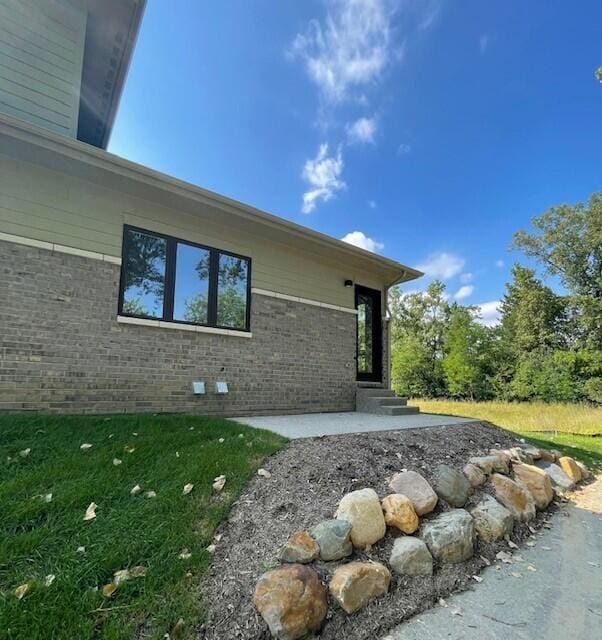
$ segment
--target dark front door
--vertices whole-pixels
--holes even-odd
[[[357,312],[357,380],[378,382],[382,381],[382,328],[381,305],[381,292],[373,289],[356,285],[355,290],[355,305]]]

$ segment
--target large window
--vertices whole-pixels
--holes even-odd
[[[119,314],[130,316],[249,331],[250,259],[216,249],[198,245],[155,233],[126,226],[124,230],[123,255],[119,307]]]

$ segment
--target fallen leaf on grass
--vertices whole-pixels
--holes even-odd
[[[188,483],[184,485],[182,493],[184,495],[186,495],[190,494],[194,487],[194,484],[190,483]]]
[[[183,618],[180,618],[176,623],[172,629],[170,635],[170,639],[177,640],[177,638],[181,637],[182,633],[184,629],[185,623]]]
[[[178,459],[180,456],[179,452],[177,451],[176,450],[175,454]]]
[[[133,567],[129,570],[130,576],[132,578],[136,578],[145,577],[147,574],[147,568],[143,566],[138,565]]]
[[[214,544],[210,544],[206,549],[209,553],[213,554],[214,553],[216,549],[216,545]]]
[[[16,588],[14,593],[18,600],[20,600],[29,592],[32,583],[28,582],[28,583],[23,584]]]
[[[83,443],[80,447],[81,450],[86,451],[92,448],[93,445],[90,443]]]
[[[222,491],[224,487],[226,482],[226,477],[223,475],[221,475],[215,478],[214,477],[214,481],[212,485],[213,489],[216,493],[218,493]]]
[[[134,452],[135,451],[135,447],[130,445],[125,445],[124,448],[125,451],[130,454]]]
[[[134,436],[138,436],[138,433],[136,432],[132,432],[133,437]]]
[[[258,468],[257,474],[261,477],[268,479],[271,478],[271,473],[265,469],[261,468],[259,470]]]
[[[108,598],[112,596],[117,589],[117,584],[113,582],[110,583],[103,586],[102,591],[103,596],[107,597]]]
[[[85,553],[86,551],[86,547],[84,546],[78,546],[76,550],[76,553]]]
[[[113,464],[114,466],[118,466],[122,464],[122,460],[117,458],[114,458],[113,460]]]
[[[49,493],[47,494],[39,494],[33,497],[32,499],[37,500],[39,500],[43,502],[50,503],[52,500],[53,493]]]
[[[96,514],[95,512],[97,508],[97,507],[96,503],[92,502],[88,507],[83,518],[84,521],[88,521],[92,520],[96,518]]]
[[[157,494],[156,493],[155,491],[151,490],[144,492],[144,497],[149,498],[155,498]]]
[[[45,578],[44,584],[47,588],[48,587],[53,583],[55,579],[55,575],[53,574],[48,574]]]
[[[219,444],[220,443],[224,443],[225,441],[226,440],[222,437],[218,439]]]
[[[239,433],[241,434],[238,434],[239,439],[240,438],[244,438],[244,434],[243,433]]]
[[[190,559],[192,554],[191,554],[187,548],[186,548],[182,550],[178,557],[183,560],[187,560]]]
[[[130,491],[131,496],[135,496],[139,494],[142,490],[141,486],[137,484],[137,485],[134,486]]]
[[[27,457],[30,453],[31,452],[31,448],[26,448],[26,449],[19,451],[19,456],[23,457]]]

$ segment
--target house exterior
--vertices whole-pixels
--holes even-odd
[[[354,410],[357,384],[389,388],[389,345],[386,316],[387,288],[422,275],[411,268],[115,156],[105,150],[144,7],[136,0],[3,0],[0,7],[0,187],[0,411],[29,410],[92,413],[139,411],[240,415]]]

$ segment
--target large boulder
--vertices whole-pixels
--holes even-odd
[[[319,630],[328,610],[326,592],[316,572],[306,566],[298,564],[282,566],[266,573],[260,578],[256,586],[253,598],[254,604],[268,626],[273,637],[279,640],[296,640]]]
[[[325,561],[330,561],[339,560],[352,554],[353,548],[350,537],[352,526],[349,522],[343,520],[331,519],[320,523],[311,531],[311,535],[317,542],[320,552],[321,559]]]
[[[438,516],[424,525],[421,536],[433,556],[442,562],[451,563],[457,563],[466,560],[472,556],[474,548],[474,522],[469,513],[463,509],[454,509]]]
[[[479,538],[485,542],[492,542],[512,533],[513,525],[513,517],[509,510],[507,509],[498,502],[492,496],[485,494],[480,502],[472,509],[471,514],[474,520],[476,532]]]
[[[531,454],[522,448],[517,446],[518,447],[513,447],[508,450],[512,462],[515,462],[527,464],[533,464],[534,460]]]
[[[375,491],[371,487],[347,493],[341,500],[334,518],[349,522],[352,526],[350,537],[352,543],[355,547],[364,548],[374,544],[384,537],[386,530],[386,525],[379,498]]]
[[[463,507],[472,492],[472,487],[469,481],[463,473],[447,465],[439,465],[436,471],[435,476],[434,488],[438,496],[450,505],[454,507]]]
[[[585,464],[579,461],[576,461],[576,463],[579,468],[581,472],[582,481],[583,480],[587,480],[591,478],[592,474]]]
[[[424,541],[418,538],[405,536],[396,539],[394,543],[389,562],[392,569],[396,574],[411,576],[417,576],[432,575],[433,571],[433,559]]]
[[[545,449],[541,448],[543,449],[540,449],[540,459],[544,461],[554,463],[557,461],[557,457],[555,453],[552,451]]]
[[[505,474],[509,473],[509,466],[507,461],[499,454],[494,454],[485,456],[473,457],[469,458],[469,463],[476,465],[484,471],[488,476],[495,472]]]
[[[473,488],[476,488],[484,484],[486,480],[486,476],[481,468],[471,463],[467,463],[463,468],[463,472]]]
[[[319,548],[317,543],[309,533],[305,531],[297,531],[290,537],[284,546],[281,551],[280,558],[282,562],[291,563],[298,563],[305,564],[310,563],[318,557],[319,553]]]
[[[389,588],[391,575],[388,569],[380,563],[364,562],[352,562],[337,568],[329,585],[330,593],[346,613],[350,614],[365,606],[371,599],[386,594]]]
[[[493,474],[491,479],[495,492],[497,500],[503,504],[512,514],[518,520],[526,522],[534,518],[536,513],[534,500],[531,494],[526,488],[507,477],[500,474]]]
[[[407,534],[411,534],[415,532],[419,525],[419,520],[412,503],[410,499],[402,494],[390,494],[383,499],[381,504],[385,519],[386,525],[394,527]]]
[[[560,466],[554,463],[543,460],[536,461],[536,466],[544,471],[549,477],[555,492],[560,493],[573,489],[574,483],[568,475],[563,470]]]
[[[541,459],[542,455],[542,450],[535,446],[528,443],[522,443],[518,445],[518,446],[531,456],[533,460]]]
[[[566,474],[574,483],[579,483],[582,479],[582,475],[581,470],[576,462],[573,458],[567,456],[563,456],[559,458],[558,464]]]
[[[514,475],[514,479],[518,481],[527,488],[533,497],[536,507],[541,510],[546,509],[552,500],[554,495],[552,486],[549,476],[541,469],[533,465],[523,464],[518,464],[513,467]]]
[[[419,473],[412,471],[404,471],[395,474],[389,483],[389,486],[394,493],[405,495],[410,499],[418,516],[421,516],[431,512],[435,507],[438,501],[437,495],[427,481]]]

